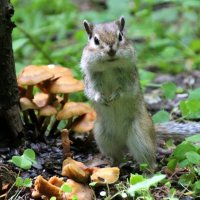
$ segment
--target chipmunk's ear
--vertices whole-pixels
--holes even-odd
[[[92,36],[93,24],[90,23],[86,20],[84,20],[83,23],[86,31],[89,37],[90,40]]]
[[[120,20],[119,18],[116,22],[119,27],[119,30],[122,32],[124,29],[125,23],[125,19],[122,15],[120,18]]]

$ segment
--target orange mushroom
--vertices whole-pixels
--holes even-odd
[[[78,182],[84,183],[88,181],[90,174],[89,170],[87,170],[87,168],[83,163],[76,161],[71,158],[68,158],[63,161],[62,174],[63,176],[67,176],[67,177],[72,179]]]
[[[62,76],[71,76],[72,78],[72,73],[70,69],[65,67],[60,66],[52,64],[48,64],[50,65],[42,66],[42,67],[47,70],[54,75],[51,79],[52,80],[54,80]]]
[[[25,67],[19,75],[17,79],[18,84],[21,85],[27,85],[27,90],[26,97],[32,99],[33,95],[32,94],[33,86],[41,82],[49,79],[53,77],[53,74],[47,70],[41,67],[33,65],[28,65],[30,66]]]
[[[35,94],[33,100],[32,101],[40,108],[41,108],[47,105],[48,104],[49,96],[48,94],[42,92],[38,92],[40,93]]]
[[[92,108],[88,105],[86,103],[78,102],[66,102],[62,110],[58,112],[56,118],[58,119],[56,120],[69,119],[73,117],[80,116],[84,114],[88,113],[92,111]]]
[[[74,120],[73,124],[72,125],[71,129],[77,133],[86,133],[92,130],[94,126],[94,124],[96,117],[96,113],[94,110],[90,112],[85,114],[82,116]]]
[[[94,170],[91,176],[91,180],[94,182],[97,182],[99,184],[112,184],[116,182],[119,178],[119,172],[120,172],[118,167],[113,167],[109,168],[94,168]]]

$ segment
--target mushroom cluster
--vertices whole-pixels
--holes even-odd
[[[29,65],[23,69],[17,78],[20,96],[20,103],[23,114],[24,124],[34,124],[36,129],[42,134],[47,133],[47,129],[49,134],[54,134],[56,131],[60,121],[64,119],[67,123],[66,128],[71,131],[74,131],[79,133],[88,132],[93,128],[93,124],[96,117],[94,110],[86,103],[78,102],[71,102],[69,99],[69,94],[77,92],[83,90],[84,86],[83,82],[74,78],[70,69],[65,67],[54,65],[37,66],[33,65]]]

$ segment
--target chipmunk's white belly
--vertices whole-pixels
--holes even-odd
[[[120,92],[120,94],[119,98],[110,103],[108,106],[98,103],[94,103],[95,108],[97,112],[97,124],[101,124],[101,128],[104,129],[105,134],[112,135],[114,136],[117,141],[126,141],[123,139],[126,134],[128,134],[128,129],[133,121],[134,119],[134,113],[135,106],[134,102],[135,96],[134,88],[130,86],[128,91],[124,87],[124,91]],[[115,73],[111,70],[103,74],[102,78],[102,82],[103,84],[101,89],[105,96],[105,97],[109,97],[112,93],[113,92],[117,90],[117,88],[121,86],[119,80],[118,74],[113,74]]]

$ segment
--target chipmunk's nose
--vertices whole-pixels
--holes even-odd
[[[109,51],[107,52],[109,56],[113,57],[114,55],[115,57],[116,52],[117,51],[113,49],[113,45],[110,45]]]

